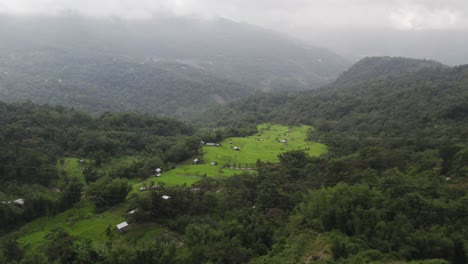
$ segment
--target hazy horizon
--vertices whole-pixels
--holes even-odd
[[[136,20],[166,17],[188,17],[211,20],[221,18],[241,23],[246,23],[277,31],[316,46],[327,48],[353,61],[366,56],[401,56],[436,60],[452,65],[468,63],[468,53],[464,49],[468,44],[468,18],[468,6],[461,0],[440,1],[435,0],[425,1],[419,0],[405,1],[395,0],[385,1],[353,0],[312,1],[296,0],[286,2],[277,0],[271,1],[262,0],[253,2],[244,0],[230,1],[198,0],[156,1],[141,0],[137,1],[122,0],[114,1],[71,1],[45,0],[33,1],[23,0],[13,1],[0,0],[0,14],[29,16],[34,15],[80,15],[103,18]]]

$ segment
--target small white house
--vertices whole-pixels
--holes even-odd
[[[129,224],[128,226],[128,223],[125,221],[121,223],[116,225],[117,231],[123,231],[128,228]]]
[[[160,169],[162,168],[158,168],[156,169],[155,170],[156,174],[160,174],[162,170]]]
[[[139,209],[134,209],[132,210],[127,213],[128,215],[132,215],[135,214],[138,210]]]
[[[14,200],[14,203],[20,205],[24,205],[24,199],[20,198],[21,199]]]

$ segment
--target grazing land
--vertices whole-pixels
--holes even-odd
[[[170,186],[184,184],[191,185],[204,176],[213,177],[227,177],[235,174],[247,172],[254,172],[257,160],[274,162],[278,162],[278,154],[293,150],[303,150],[311,156],[318,156],[327,152],[327,148],[325,145],[311,141],[307,141],[307,132],[314,128],[305,125],[299,126],[288,126],[268,124],[261,124],[257,127],[258,133],[248,137],[236,137],[228,138],[220,142],[220,146],[202,146],[202,151],[203,155],[197,158],[197,164],[190,163],[181,165],[172,170],[162,173],[162,177],[152,177],[140,185],[136,185],[138,188],[145,184],[161,182]],[[238,150],[234,150],[237,146]]]

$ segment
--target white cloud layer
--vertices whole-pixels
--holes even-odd
[[[0,0],[0,13],[19,14],[25,15],[32,14],[60,14],[64,12],[77,12],[92,16],[117,16],[130,19],[147,18],[164,14],[172,14],[181,16],[194,15],[207,18],[222,17],[238,21],[246,22],[284,31],[296,31],[316,29],[350,28],[394,28],[404,30],[468,28],[468,5],[465,0],[319,0],[185,0]]]

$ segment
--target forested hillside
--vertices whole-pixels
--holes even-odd
[[[54,49],[45,49],[0,56],[0,99],[6,101],[18,101],[31,100],[35,103],[57,105],[65,105],[93,113],[103,113],[107,111],[120,112],[134,112],[158,114],[177,116],[190,116],[192,112],[204,110],[211,106],[222,104],[252,94],[254,89],[238,83],[212,76],[200,70],[184,64],[164,62],[158,62],[151,60],[140,62],[120,56],[110,57],[98,55],[92,57],[79,55]]]
[[[87,181],[92,182],[99,176],[92,172],[116,158],[130,156],[139,157],[134,164],[114,166],[108,181],[126,186],[126,182],[117,180],[121,178],[131,178],[133,174],[140,177],[152,175],[155,167],[169,168],[173,164],[184,160],[197,153],[199,139],[192,136],[193,128],[177,121],[145,115],[127,114],[113,114],[107,113],[99,117],[92,117],[85,113],[60,107],[39,106],[28,102],[21,104],[10,104],[0,103],[0,168],[1,201],[1,234],[13,227],[31,220],[39,216],[55,214],[70,207],[81,198],[82,181],[75,176],[76,172],[68,174],[58,169],[57,164],[63,164],[63,157],[74,157],[85,160],[90,166]],[[19,207],[11,201],[21,198],[25,201],[23,207]],[[125,199],[128,187],[124,187],[121,198]],[[112,196],[119,195],[115,192]]]
[[[3,226],[13,227],[37,219],[12,232],[5,232],[1,240],[0,260],[9,263],[49,263],[256,263],[466,263],[468,259],[468,133],[468,66],[450,68],[429,63],[429,67],[409,66],[404,73],[397,69],[413,62],[383,58],[388,64],[376,61],[385,76],[360,73],[357,69],[370,69],[363,60],[352,76],[367,76],[364,81],[346,85],[336,84],[319,90],[299,93],[275,93],[261,94],[205,112],[194,124],[213,127],[209,129],[192,128],[177,121],[144,115],[107,113],[97,118],[61,107],[38,106],[31,104],[2,104],[1,147],[8,150],[2,161],[13,169],[4,169],[2,200],[9,201],[25,196],[24,207],[13,203],[1,203]],[[168,171],[178,162],[195,166],[203,154],[200,147],[201,142],[236,142],[240,136],[252,135],[251,142],[260,146],[264,141],[256,123],[270,122],[288,125],[314,125],[308,130],[308,139],[328,146],[328,152],[318,157],[310,157],[300,148],[279,154],[277,162],[257,160],[253,168],[239,168],[235,176],[203,177],[192,185],[173,185],[151,182],[144,191],[138,191],[128,180],[148,177],[156,166]],[[34,167],[44,164],[52,171],[68,161],[64,156],[85,157],[81,165],[82,178],[75,180],[66,171],[30,178],[50,180],[31,185],[21,168]],[[276,132],[272,144],[289,144],[283,138],[290,135],[295,126]],[[129,224],[128,230],[116,231],[114,226],[102,224],[102,218],[110,218],[117,224],[125,219]],[[78,236],[72,231],[83,228],[83,223],[95,226],[92,232]],[[34,188],[54,198],[34,198],[28,188]],[[247,149],[233,146],[223,149],[247,156]],[[122,162],[117,168],[106,170],[116,160]],[[134,162],[122,163],[124,156]],[[289,138],[299,144],[298,138]],[[50,217],[36,219],[44,214]]]

